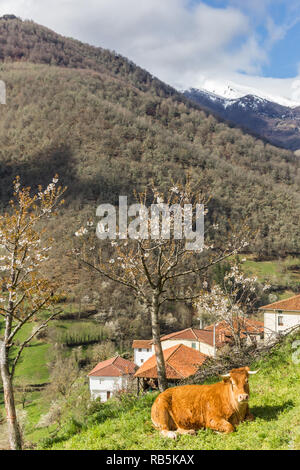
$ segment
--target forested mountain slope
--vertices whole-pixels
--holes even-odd
[[[251,132],[255,135],[265,139],[272,144],[291,150],[297,151],[300,146],[300,134],[299,130],[300,114],[300,107],[288,107],[251,94],[246,95],[238,98],[230,99],[210,93],[205,90],[190,89],[185,92],[185,96],[199,104],[216,115],[242,128]]]
[[[141,189],[153,179],[164,189],[174,180],[182,179],[186,170],[190,169],[192,174],[212,196],[207,221],[215,220],[222,224],[235,223],[247,216],[253,230],[258,232],[257,241],[252,248],[255,252],[267,255],[281,255],[299,252],[299,228],[298,219],[300,208],[299,183],[299,159],[290,152],[275,148],[221,122],[191,103],[182,95],[119,55],[66,38],[32,22],[15,19],[0,19],[0,77],[7,85],[7,104],[0,107],[0,147],[1,205],[6,205],[11,194],[10,185],[14,175],[20,174],[24,183],[34,185],[41,183],[46,184],[55,172],[59,173],[63,183],[69,186],[62,225],[53,227],[56,231],[65,228],[71,232],[77,227],[83,214],[94,211],[98,202],[116,202],[119,194],[131,195],[134,188]]]

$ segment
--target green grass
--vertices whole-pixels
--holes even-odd
[[[152,426],[150,416],[150,410],[156,394],[151,392],[123,409],[119,405],[111,403],[104,404],[108,412],[107,418],[102,414],[98,423],[64,441],[62,435],[62,440],[53,445],[52,449],[108,449],[112,450],[155,449],[185,449],[189,450],[204,449],[300,449],[300,365],[294,364],[292,358],[291,340],[285,346],[271,354],[268,360],[261,361],[259,365],[261,371],[255,376],[251,377],[251,393],[250,406],[256,421],[242,423],[234,433],[228,435],[218,434],[210,430],[200,430],[196,436],[181,436],[175,441],[163,438],[159,434]],[[119,411],[114,415],[111,411],[114,405]]]
[[[25,348],[17,365],[15,375],[15,385],[42,384],[49,382],[49,371],[47,365],[47,355],[50,345],[42,341],[34,340]],[[26,431],[29,430],[28,435],[26,434],[26,440],[36,441],[45,436],[45,430],[35,430],[35,425],[38,421],[41,414],[47,411],[47,406],[41,399],[41,392],[35,391],[36,392],[27,393],[25,410],[26,416]],[[24,341],[31,333],[35,323],[27,323],[15,337],[20,342]],[[0,389],[0,412],[4,413],[3,397]],[[23,408],[19,403],[19,395],[17,391],[15,397],[18,411]],[[14,356],[15,347],[12,356]]]
[[[47,356],[50,346],[48,343],[40,340],[34,340],[26,347],[25,347],[19,360],[16,368],[15,377],[16,385],[22,380],[22,384],[42,384],[48,382],[49,378],[49,371],[47,365]],[[22,343],[25,339],[29,337],[32,332],[32,329],[37,325],[34,323],[28,323],[23,326],[21,330],[17,333],[16,338],[17,343]],[[15,346],[12,350],[12,358],[13,358],[19,346]],[[0,331],[1,329],[1,323],[0,325]],[[0,398],[0,404],[1,402],[1,396]]]
[[[45,428],[37,428],[36,425],[39,421],[42,414],[46,414],[49,409],[49,403],[45,401],[41,392],[31,392],[27,398],[27,402],[25,407],[26,413],[25,441],[27,443],[33,444],[37,443],[48,436],[48,430]]]
[[[267,261],[255,261],[252,257],[248,257],[246,261],[243,264],[243,268],[245,272],[252,275],[256,275],[261,283],[269,283],[275,286],[284,286],[285,290],[277,295],[282,299],[295,295],[295,293],[290,289],[300,283],[300,271],[293,270],[290,268],[297,265],[300,266],[300,257],[289,257],[282,259]]]
[[[161,449],[175,448],[179,449],[244,448],[289,448],[289,446],[300,448],[300,402],[299,367],[291,363],[291,351],[277,354],[266,364],[262,364],[262,369],[258,376],[251,378],[252,393],[251,405],[257,418],[255,422],[242,424],[233,436],[219,436],[209,430],[199,432],[197,437],[183,436],[175,443],[161,438],[153,428],[150,419],[150,411],[155,395],[150,394],[134,402],[131,406],[121,407],[111,400],[109,404],[105,404],[101,416],[101,420],[93,419],[94,424],[79,434],[75,435],[64,441],[65,435],[61,435],[61,441],[55,444],[53,448],[88,449]],[[37,384],[49,382],[49,371],[47,366],[51,345],[44,341],[34,340],[31,345],[25,348],[16,370],[16,383]],[[288,258],[284,260],[257,262],[250,258],[244,264],[247,272],[258,275],[259,280],[277,283],[282,283],[283,277],[290,282],[300,278],[298,273],[287,270],[287,266],[299,264],[300,258]],[[28,393],[25,409],[26,413],[26,433],[25,438],[27,442],[41,443],[41,439],[47,438],[48,433],[47,429],[37,429],[36,425],[41,415],[48,412],[49,406],[41,392]],[[69,330],[71,326],[90,324],[87,320],[60,320],[52,323],[59,334]],[[24,326],[17,336],[19,343],[27,338],[35,325],[31,323]],[[282,298],[294,295],[292,291],[287,290],[281,294]],[[0,392],[0,411],[3,411],[2,395]],[[68,311],[70,305],[66,304],[63,310]]]
[[[34,340],[26,347],[25,347],[16,368],[15,378],[16,384],[21,378],[23,383],[32,384],[42,384],[48,382],[49,378],[49,371],[47,365],[47,355],[50,345],[42,341]],[[31,334],[32,330],[36,325],[33,323],[29,323],[23,326],[22,330],[16,335],[16,339],[21,342],[25,340]]]
[[[51,344],[43,340],[38,340],[34,339],[23,351],[20,359],[17,365],[15,375],[15,382],[16,386],[24,385],[43,384],[48,383],[50,379],[48,366],[51,350]],[[50,405],[41,391],[35,391],[26,393],[26,400],[25,411],[26,415],[25,442],[35,443],[48,436],[48,431],[44,428],[37,428],[36,425],[39,422],[41,415],[47,413]],[[58,336],[67,332],[75,327],[80,328],[95,328],[95,322],[86,320],[60,320],[52,322],[52,325],[55,329]],[[16,336],[17,343],[22,343],[25,339],[29,337],[37,323],[31,322],[23,326]],[[4,408],[2,388],[0,379],[0,413],[4,414]],[[16,399],[17,409],[21,411],[22,407],[20,401],[20,394],[16,392]],[[72,311],[72,306],[63,304],[62,306],[65,312]],[[17,350],[17,345],[12,351],[11,358],[13,358]],[[0,317],[0,335],[3,327],[3,321]],[[70,353],[72,349],[68,348],[66,351],[66,355]],[[83,355],[87,352],[84,348]],[[0,435],[1,433],[1,425],[0,427]]]

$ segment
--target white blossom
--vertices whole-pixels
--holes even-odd
[[[77,237],[81,237],[88,233],[88,230],[86,228],[82,227],[76,232],[75,231],[75,236]]]

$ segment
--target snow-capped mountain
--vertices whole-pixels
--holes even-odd
[[[296,150],[300,149],[300,105],[296,102],[282,97],[270,96],[267,98],[265,93],[260,93],[252,88],[250,93],[245,93],[245,89],[250,92],[250,88],[242,86],[236,87],[227,84],[222,86],[211,83],[210,89],[197,89],[193,88],[184,92],[186,97],[212,112],[216,115],[237,125],[266,140],[275,145],[292,150]],[[282,102],[289,102],[289,105],[283,105]]]
[[[280,96],[273,91],[267,92],[254,87],[238,84],[232,81],[220,82],[208,79],[203,82],[201,89],[223,98],[230,100],[238,99],[248,95],[256,96],[256,97],[264,99],[271,102],[279,104],[282,106],[293,108],[300,106],[300,95],[298,99],[299,93],[294,93],[293,97],[281,95]]]

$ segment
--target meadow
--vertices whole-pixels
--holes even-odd
[[[251,378],[251,388],[252,392],[251,405],[257,417],[256,422],[242,424],[233,436],[220,436],[208,430],[199,432],[197,437],[183,436],[175,443],[161,438],[153,428],[150,419],[150,409],[156,395],[151,393],[138,399],[127,397],[127,402],[121,402],[113,399],[108,403],[102,404],[97,412],[88,416],[84,425],[68,418],[69,422],[58,436],[59,442],[53,444],[54,448],[144,449],[195,448],[267,448],[289,448],[290,445],[299,447],[300,423],[300,403],[296,398],[300,390],[299,367],[291,363],[290,357],[292,353],[286,349],[273,355],[266,364],[261,365],[259,376]],[[106,337],[106,331],[92,319],[71,319],[67,316],[74,313],[74,304],[60,304],[67,319],[55,321],[48,336],[34,340],[24,351],[16,370],[15,382],[18,388],[16,396],[17,407],[24,422],[24,430],[26,445],[33,448],[53,445],[49,437],[56,427],[42,428],[37,426],[41,416],[47,414],[50,404],[43,391],[44,387],[50,380],[50,365],[53,343],[76,344],[66,348],[66,355],[70,355],[72,350],[77,350],[82,341],[91,341],[91,345],[87,345],[81,348],[81,357],[85,356],[94,343]],[[276,292],[277,298],[285,298],[295,294],[288,287],[299,281],[299,272],[292,267],[299,265],[299,258],[288,258],[281,260],[257,261],[250,255],[243,264],[244,270],[250,274],[255,274],[262,283],[270,282],[274,286],[285,283],[285,289]],[[28,324],[18,335],[18,341],[23,341],[30,333],[35,324]],[[5,425],[0,419],[0,448],[6,446]],[[22,388],[29,385],[41,385],[41,389],[23,392]],[[0,387],[0,416],[4,417],[2,396]],[[82,388],[88,390],[87,379]],[[289,428],[289,422],[294,423],[292,429]]]
[[[154,450],[171,449],[202,450],[223,449],[230,450],[263,449],[267,450],[274,449],[282,450],[293,449],[300,449],[300,365],[295,363],[292,359],[293,349],[293,341],[300,338],[300,333],[292,338],[288,338],[283,346],[274,350],[268,358],[252,366],[261,368],[259,373],[250,379],[250,388],[251,392],[250,405],[251,410],[255,417],[255,421],[240,424],[234,433],[226,435],[216,433],[211,430],[199,430],[196,436],[181,436],[175,441],[161,437],[151,424],[150,413],[152,404],[157,394],[149,393],[139,399],[127,397],[123,403],[114,399],[100,407],[93,417],[95,423],[68,438],[63,435],[53,444],[49,444],[51,449],[70,449],[74,450],[83,449],[98,450],[103,449],[120,450],[147,449]]]

